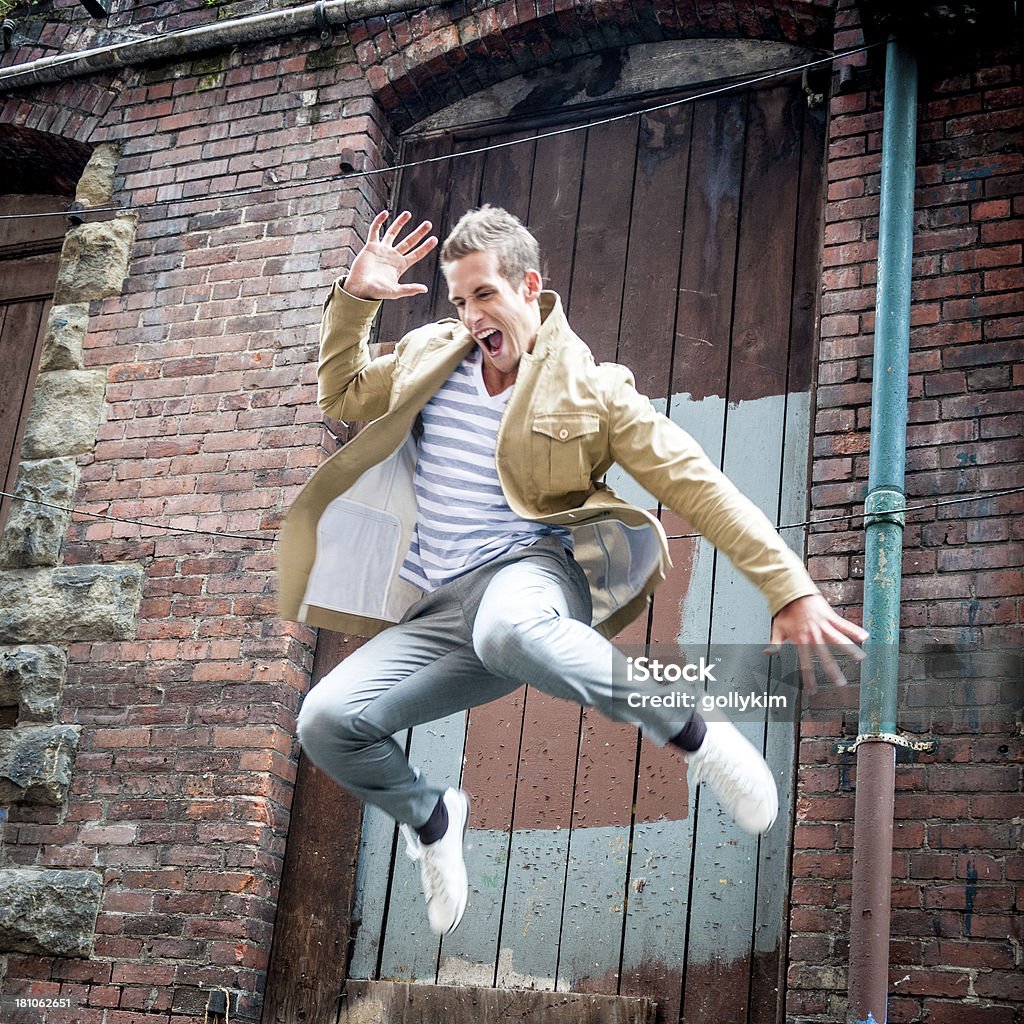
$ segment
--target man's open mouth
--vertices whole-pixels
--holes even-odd
[[[493,330],[488,333],[479,336],[478,340],[491,357],[496,356],[502,347],[503,339],[502,331]]]

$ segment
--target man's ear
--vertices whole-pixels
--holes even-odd
[[[539,296],[543,288],[543,284],[540,272],[534,269],[528,269],[524,275],[523,284],[525,289],[524,296],[528,301],[536,300]]]

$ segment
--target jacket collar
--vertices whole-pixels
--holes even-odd
[[[542,321],[533,350],[526,356],[534,361],[541,361],[557,350],[565,339],[573,335],[565,315],[559,295],[550,289],[541,292],[539,299]]]

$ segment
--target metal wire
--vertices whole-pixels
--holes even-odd
[[[144,529],[268,543],[273,543],[277,537],[258,534],[226,532],[174,526],[167,524],[131,518],[113,516],[36,499],[1,490],[0,495],[7,498],[72,514],[110,522],[133,525]],[[1024,492],[1024,487],[1010,489],[942,500],[921,505],[910,506],[900,511],[907,513],[932,510],[936,508],[985,500]],[[809,528],[867,517],[870,513],[863,511],[855,511],[819,519],[810,519],[800,522],[775,526],[778,531]],[[701,533],[668,535],[668,540],[701,538]]]

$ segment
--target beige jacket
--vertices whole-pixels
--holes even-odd
[[[571,331],[555,293],[541,295],[542,324],[533,352],[524,356],[499,428],[495,455],[499,477],[511,509],[522,518],[572,527],[576,557],[591,583],[594,627],[610,638],[638,615],[671,564],[664,530],[654,516],[623,501],[600,480],[614,462],[622,466],[638,483],[694,526],[765,594],[772,614],[794,599],[818,592],[798,557],[784,543],[763,513],[738,491],[707,458],[696,442],[636,391],[630,371],[616,364],[596,364],[588,347]],[[353,298],[336,283],[324,311],[318,372],[320,408],[336,419],[373,421],[315,472],[287,514],[279,544],[279,602],[283,617],[367,637],[396,622],[422,592],[398,576],[417,516],[413,480],[416,457],[414,430],[418,413],[476,343],[460,322],[448,319],[414,330],[401,340],[392,354],[371,360],[367,342],[379,303]]]

